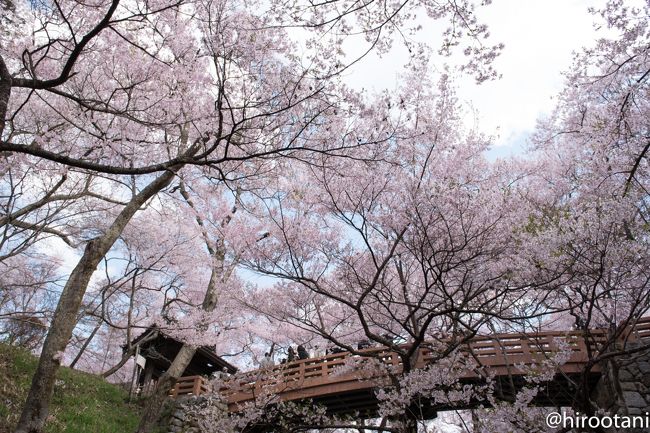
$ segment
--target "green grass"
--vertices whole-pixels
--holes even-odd
[[[137,404],[127,404],[127,393],[119,387],[108,383],[100,377],[62,367],[59,372],[45,432],[50,433],[127,433],[135,431],[139,420],[139,408]],[[32,375],[36,368],[37,358],[26,351],[0,343],[0,433],[9,433],[17,421],[31,382]]]

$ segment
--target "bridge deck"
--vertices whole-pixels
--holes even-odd
[[[367,360],[376,359],[387,365],[392,373],[399,374],[402,368],[401,359],[396,353],[383,348],[371,348],[360,351],[363,357],[346,352],[292,362],[250,372],[242,379],[231,380],[219,392],[227,399],[230,411],[239,411],[245,404],[250,403],[261,397],[275,395],[282,401],[291,401],[309,399],[323,403],[331,410],[336,412],[359,409],[373,410],[376,405],[373,388],[389,384],[387,376],[374,373]],[[523,376],[565,348],[569,351],[567,361],[560,366],[555,379],[547,384],[546,395],[555,404],[562,401],[562,394],[568,385],[567,378],[580,374],[589,358],[587,345],[581,332],[562,332],[555,331],[530,334],[503,334],[475,337],[460,348],[474,359],[474,366],[461,370],[459,378],[463,383],[477,383],[489,374],[499,382],[505,378],[517,388],[524,385]],[[192,390],[203,389],[194,383],[204,379],[193,377],[180,380],[172,392],[176,395],[184,394],[181,390]],[[630,332],[635,339],[650,337],[650,317],[639,322]],[[429,365],[435,354],[430,349],[422,348],[418,351],[415,367],[422,368]],[[606,331],[591,331],[595,344],[606,338]],[[592,371],[592,379],[597,380],[600,368],[596,366]],[[549,403],[542,397],[540,404]]]

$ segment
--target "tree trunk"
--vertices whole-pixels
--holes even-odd
[[[91,277],[100,261],[113,245],[136,212],[151,198],[170,183],[181,166],[177,166],[160,175],[145,188],[131,199],[104,234],[88,242],[83,255],[72,272],[62,292],[49,329],[27,399],[18,424],[15,433],[40,433],[47,418],[49,405],[53,391],[56,375],[65,349],[76,325],[78,312]]]
[[[401,419],[403,428],[402,426],[403,433],[418,433],[418,424],[417,420],[414,416],[410,414],[406,414],[402,420]]]
[[[165,372],[158,382],[144,409],[144,415],[141,420],[137,433],[147,433],[151,432],[159,418],[162,407],[168,396],[169,391],[188,366],[197,348],[184,344],[175,358],[167,372]],[[209,248],[216,260],[216,262],[211,271],[211,275],[201,308],[206,311],[213,311],[217,304],[218,300],[218,282],[225,282],[230,275],[230,272],[225,271],[224,262],[225,256],[222,245],[215,248]]]
[[[1,141],[4,130],[6,122],[5,120],[6,118],[7,110],[11,94],[12,82],[12,77],[7,68],[2,56],[0,56],[0,139]]]
[[[151,431],[155,427],[160,415],[160,410],[168,396],[169,392],[179,378],[183,373],[196,352],[196,348],[188,345],[184,344],[174,359],[170,367],[159,379],[154,391],[149,398],[138,428],[138,433]]]
[[[83,354],[100,328],[102,323],[102,321],[98,322],[89,336],[83,344],[78,353],[71,363],[70,362],[69,368],[74,369],[77,363],[81,358]]]

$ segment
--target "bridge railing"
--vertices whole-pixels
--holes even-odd
[[[243,378],[230,382],[219,391],[230,401],[244,401],[266,393],[279,393],[289,390],[357,380],[365,373],[372,379],[372,370],[365,371],[362,366],[352,370],[347,363],[360,362],[368,358],[380,359],[385,364],[394,367],[394,373],[400,373],[402,362],[397,353],[384,347],[359,350],[359,355],[354,355],[348,352],[296,361],[251,372]],[[568,361],[563,365],[563,371],[569,373],[578,371],[587,358],[586,344],[579,333],[546,332],[537,334],[503,334],[490,337],[484,336],[474,338],[462,346],[461,350],[475,359],[478,367],[486,367],[498,374],[524,374],[517,367],[521,365],[528,366],[541,363],[554,353],[567,348],[571,351]],[[423,347],[418,352],[415,367],[420,368],[430,363],[436,357],[432,348]],[[477,372],[468,370],[462,376],[467,378],[478,377]],[[343,367],[347,365],[348,371]]]
[[[491,372],[498,375],[507,374],[524,374],[528,367],[544,363],[552,358],[556,354],[561,352],[567,357],[560,369],[565,373],[578,373],[589,357],[587,345],[582,332],[550,332],[524,334],[502,334],[491,336],[480,336],[469,341],[463,350],[476,360],[477,367],[489,368]],[[591,332],[591,342],[596,344],[603,343],[606,339],[606,331]],[[527,367],[522,369],[518,366]],[[469,371],[468,376],[473,374]]]
[[[635,325],[636,326],[631,327],[629,333],[624,337],[634,340],[645,340],[650,339],[650,317],[644,317],[639,320]]]
[[[327,355],[322,357],[299,360],[250,372],[237,380],[231,380],[218,391],[230,401],[242,401],[266,393],[277,393],[292,389],[297,389],[307,386],[315,386],[321,384],[332,384],[359,379],[359,369],[350,369],[346,373],[345,368],[350,361],[363,362],[368,359],[379,359],[388,364],[399,367],[402,361],[396,353],[385,348],[370,348],[357,351],[362,355],[353,355],[348,352]]]
[[[281,393],[286,391],[359,380],[364,377],[364,372],[372,378],[371,370],[364,371],[364,367],[349,368],[349,362],[361,362],[365,359],[374,358],[394,367],[394,371],[398,373],[401,368],[401,358],[394,352],[384,347],[361,349],[358,356],[347,352],[327,355],[322,357],[299,360],[250,372],[240,378],[231,380],[218,391],[231,402],[243,402],[265,393]],[[538,365],[560,351],[569,351],[568,358],[561,368],[564,373],[579,373],[589,357],[587,344],[581,331],[562,332],[557,330],[536,333],[518,334],[497,334],[489,336],[477,336],[462,345],[459,350],[476,360],[476,368],[465,372],[463,378],[477,378],[477,369],[484,368],[497,375],[512,374],[524,374],[527,366]],[[623,337],[632,340],[643,339],[650,339],[650,318],[643,318]],[[415,367],[421,368],[432,362],[436,355],[433,349],[425,345],[419,349]],[[607,338],[607,330],[592,330],[590,334],[590,344],[597,344],[605,342]],[[180,389],[188,389],[189,385]]]
[[[170,391],[169,396],[176,398],[180,396],[187,396],[191,395],[198,396],[210,392],[211,388],[207,379],[199,375],[189,376],[181,377]]]

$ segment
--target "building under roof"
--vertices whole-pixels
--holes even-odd
[[[158,380],[170,366],[184,343],[167,335],[153,324],[132,341],[132,345],[139,345],[138,353],[144,360],[144,368],[142,365],[136,366],[137,372],[137,383],[142,393],[147,393],[152,390]],[[182,375],[183,376],[192,376],[196,375],[209,376],[217,372],[224,372],[233,375],[238,369],[217,355],[214,346],[200,346]]]

